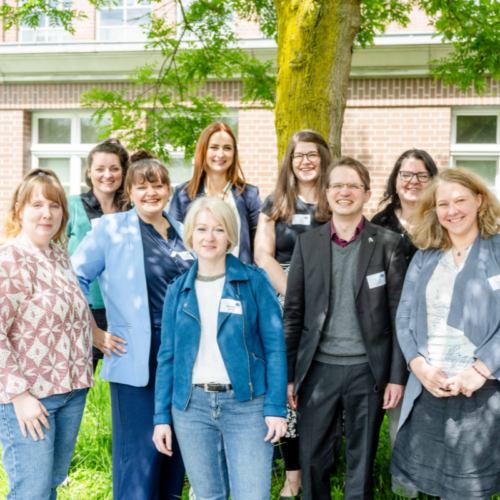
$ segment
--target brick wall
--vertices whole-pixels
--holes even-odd
[[[96,10],[89,0],[73,0],[72,5],[73,10],[84,13],[87,17],[73,22],[73,26],[75,30],[72,40],[75,41],[91,41],[96,39]]]
[[[29,167],[29,147],[31,140],[31,121],[29,112],[21,111],[0,111],[0,213],[4,213],[8,206],[12,194],[25,172]]]

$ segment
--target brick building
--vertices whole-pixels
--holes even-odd
[[[26,171],[37,166],[49,166],[57,172],[70,195],[85,189],[82,174],[86,155],[96,142],[96,133],[90,120],[91,111],[81,109],[79,102],[82,91],[98,86],[115,89],[126,86],[126,76],[137,66],[157,60],[158,54],[153,51],[144,51],[144,37],[136,20],[151,11],[151,6],[141,5],[140,0],[128,0],[108,11],[97,12],[87,0],[73,0],[73,7],[86,13],[87,19],[75,22],[76,33],[72,36],[60,29],[50,28],[43,18],[38,30],[23,28],[0,33],[0,213],[4,212],[13,189]],[[343,152],[364,161],[372,173],[374,195],[368,209],[371,214],[375,211],[387,177],[396,158],[405,150],[414,147],[427,150],[435,159],[439,167],[465,166],[479,172],[492,188],[500,191],[499,161],[500,153],[500,101],[499,84],[495,82],[491,94],[485,96],[465,95],[434,81],[429,75],[429,62],[444,55],[448,49],[435,38],[424,15],[416,11],[408,28],[390,27],[385,35],[377,38],[374,46],[354,53],[343,135]],[[226,119],[237,129],[240,150],[247,180],[259,186],[263,197],[270,193],[276,177],[278,162],[273,113],[264,109],[240,109],[239,97],[242,87],[240,82],[210,82],[207,88],[231,109]],[[257,58],[276,60],[275,41],[264,39],[257,24],[235,20],[235,27],[244,47]],[[173,182],[180,182],[190,177],[191,165],[177,152],[172,168]],[[153,5],[173,19],[177,16],[176,7],[167,2]]]

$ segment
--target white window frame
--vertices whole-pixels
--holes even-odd
[[[122,26],[118,26],[110,27],[112,26],[105,27],[101,27],[101,10],[98,10],[96,17],[96,40],[99,41],[114,43],[127,42],[134,42],[147,41],[147,36],[144,32],[139,39],[129,39],[125,37],[121,40],[107,40],[101,39],[101,29],[107,29],[120,28],[124,30],[124,34],[126,32],[127,28],[131,27],[136,28],[141,28],[141,25],[135,25],[123,24]],[[110,10],[116,10],[121,9],[121,7],[115,6],[110,5]],[[151,14],[153,12],[152,5],[153,4],[149,4]],[[132,7],[124,5],[125,9]],[[147,5],[143,6],[147,8]]]
[[[80,125],[80,118],[90,118],[93,112],[57,111],[50,111],[46,112],[35,112],[32,116],[32,135],[31,158],[32,169],[39,167],[39,159],[46,158],[70,158],[70,180],[69,185],[70,191],[70,195],[77,195],[81,193],[81,188],[85,185],[81,180],[81,158],[87,158],[89,153],[98,143],[82,144],[80,141],[81,134]],[[38,144],[38,120],[41,118],[71,118],[71,142],[68,144]]]
[[[493,107],[481,106],[468,106],[466,107],[459,107],[452,109],[451,135],[450,154],[450,166],[455,169],[458,160],[481,160],[496,161],[497,165],[495,180],[495,184],[492,188],[496,195],[500,197],[500,106]],[[457,134],[457,117],[460,116],[497,116],[497,144],[461,144],[456,142]]]
[[[27,26],[20,26],[18,33],[19,43],[33,44],[34,43],[58,43],[67,42],[72,40],[72,34],[70,33],[61,26],[55,27],[50,25],[49,17],[45,16],[45,23],[43,27],[39,26],[36,28],[31,28]],[[37,39],[38,33],[49,31],[57,31],[59,35],[56,41],[53,40],[49,41],[45,40],[43,41]],[[23,33],[28,33],[33,31],[35,34],[35,40],[31,41],[27,41],[21,40]],[[58,8],[62,8],[61,7],[64,1],[58,2]],[[71,2],[68,2],[68,7],[71,7]]]

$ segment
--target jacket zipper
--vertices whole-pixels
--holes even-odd
[[[249,351],[247,345],[245,331],[245,327],[244,308],[242,303],[242,309],[243,331],[243,335],[245,346],[247,353],[248,371],[249,379],[249,383],[251,394],[250,400],[251,399],[252,401],[253,397],[253,387],[251,377],[250,360],[250,356]],[[240,288],[239,290],[239,283],[237,283],[238,294],[238,298],[241,302]]]
[[[191,373],[190,390],[190,391],[188,399],[186,404],[183,410],[184,411],[186,410],[189,404],[192,393],[193,384],[192,383],[192,377],[194,369],[194,363],[193,366]],[[183,312],[184,312],[195,319],[199,324],[200,326],[200,336],[197,353],[198,355],[199,351],[201,340],[201,322],[194,316],[188,312],[184,309],[183,308]]]

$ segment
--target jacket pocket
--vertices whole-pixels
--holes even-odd
[[[265,364],[267,364],[267,361],[260,357],[255,354],[256,353],[251,352],[252,355],[256,361],[258,360],[264,363]]]

